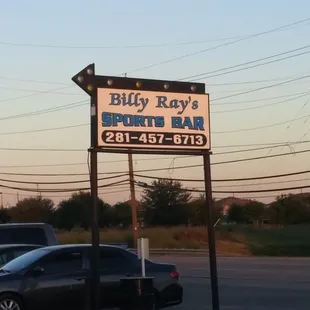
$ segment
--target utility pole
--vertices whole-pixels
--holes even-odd
[[[132,221],[133,237],[134,247],[137,248],[138,231],[137,214],[137,203],[135,193],[135,188],[133,170],[133,162],[132,153],[128,152],[129,175],[130,189],[131,201]],[[124,73],[124,77],[127,77],[127,73]]]
[[[132,153],[128,152],[129,175],[130,188],[131,200],[132,222],[133,236],[134,245],[135,249],[137,246],[138,232],[137,213],[137,203],[135,193],[135,188],[133,170],[133,162]]]
[[[4,207],[3,202],[3,193],[1,191],[1,208],[3,208]]]
[[[41,192],[39,190],[39,184],[37,182],[37,189],[38,197],[42,198],[41,197]]]
[[[17,199],[17,204],[19,201],[19,193],[17,191],[17,197],[16,195]]]

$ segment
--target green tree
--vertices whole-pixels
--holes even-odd
[[[153,181],[150,187],[145,188],[142,195],[142,202],[145,212],[145,222],[149,225],[164,225],[171,226],[189,224],[190,212],[188,205],[191,199],[191,194],[187,190],[183,188],[182,183],[177,181],[164,179],[159,179]]]
[[[245,221],[249,223],[256,224],[257,226],[262,219],[263,219],[265,211],[265,206],[263,203],[256,201],[252,201],[243,206],[244,212]]]
[[[131,225],[132,223],[132,216],[131,205],[127,202],[117,202],[111,209],[111,210],[114,214],[114,218],[113,223],[115,226],[121,225],[123,227],[127,227]]]
[[[9,215],[13,222],[43,222],[52,224],[53,220],[54,202],[50,199],[41,197],[40,195],[35,197],[26,198],[18,202],[15,207],[9,208]]]
[[[0,223],[8,223],[11,219],[11,217],[9,213],[9,210],[2,207],[1,209],[0,207]]]
[[[79,192],[77,193],[73,193],[71,197],[66,200],[62,200],[59,204],[55,212],[56,226],[61,229],[65,229],[70,230],[76,226],[81,227],[88,230],[91,225],[92,215],[92,200],[90,192]],[[109,224],[108,212],[107,212],[110,206],[102,201],[102,199],[98,198],[98,206],[99,224],[101,228]]]
[[[193,225],[206,226],[208,217],[207,216],[207,207],[205,197],[202,193],[198,198],[194,199],[189,203],[189,207],[193,210],[194,213],[191,222]],[[222,218],[222,209],[218,204],[217,206],[216,202],[214,198],[212,201],[212,209],[213,221],[215,224],[218,220],[218,219]]]
[[[269,219],[272,224],[283,225],[292,225],[297,224],[306,223],[310,222],[310,206],[309,199],[306,197],[294,195],[282,195],[277,198],[274,202],[269,205],[268,212]]]
[[[229,209],[228,212],[228,222],[245,223],[246,223],[247,220],[245,212],[245,208],[243,206],[236,204],[232,204]]]

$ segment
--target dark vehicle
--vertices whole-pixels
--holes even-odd
[[[12,223],[8,224],[0,224],[0,244],[34,244],[38,245],[47,246],[57,245],[58,243],[55,232],[52,226],[48,224],[42,223]]]
[[[2,267],[0,271],[0,309],[14,309],[18,310],[33,309],[84,309],[88,291],[85,283],[85,279],[89,273],[91,245],[60,245],[37,249],[18,257]],[[100,245],[100,254],[101,293],[100,300],[102,308],[118,308],[121,300],[120,289],[120,277],[141,276],[141,266],[137,255],[127,250],[115,246]],[[156,263],[146,260],[146,275],[154,277],[154,282],[157,308],[162,308],[182,303],[183,295],[183,289],[178,280],[179,276],[175,265]],[[10,304],[10,308],[6,307]]]
[[[11,244],[9,245],[0,245],[0,267],[12,260],[28,252],[41,247],[42,246],[36,245],[15,244]]]

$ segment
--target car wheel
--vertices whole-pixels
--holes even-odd
[[[0,296],[0,309],[3,310],[23,310],[22,302],[21,301],[19,297],[12,294],[5,294]]]

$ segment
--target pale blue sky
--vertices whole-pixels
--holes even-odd
[[[252,34],[266,31],[310,17],[310,1],[283,1],[197,1],[93,1],[88,3],[84,1],[1,1],[0,8],[0,104],[2,108],[0,136],[1,147],[12,148],[83,148],[86,152],[76,152],[0,151],[0,172],[37,173],[87,173],[87,164],[60,166],[32,166],[80,163],[86,162],[87,155],[86,150],[89,145],[89,130],[87,126],[61,130],[18,134],[11,133],[88,123],[89,109],[87,104],[50,113],[27,117],[2,119],[6,117],[88,100],[87,96],[71,81],[71,77],[88,64],[95,62],[97,74],[110,75],[119,75],[125,72],[130,76],[165,79],[178,79],[231,66],[299,48],[309,44],[310,21],[285,29],[253,38],[145,69],[141,68],[227,43]],[[310,107],[306,103],[310,96],[296,97],[302,93],[309,91],[309,78],[280,86],[220,100],[215,99],[281,82],[285,80],[310,74],[310,61],[309,53],[301,56],[250,69],[201,80],[205,82],[211,98],[211,122],[213,153],[229,150],[215,147],[224,145],[262,143],[285,141],[310,140],[308,117],[297,121],[297,118],[310,114]],[[213,178],[245,177],[289,172],[310,169],[306,154],[227,165],[217,165],[212,168]],[[201,179],[203,175],[201,168],[149,173],[154,176],[183,177]],[[135,161],[135,169],[159,168],[171,166],[171,159]],[[213,156],[212,162],[248,157],[267,155],[269,150]],[[120,189],[101,190],[101,197],[111,203],[129,198],[129,191],[109,193]],[[304,185],[307,181],[266,185],[262,186],[234,185],[233,189],[276,188]],[[126,171],[128,164],[123,162],[100,164],[100,172]],[[35,181],[48,181],[69,180],[69,177],[43,178],[0,175],[4,179]],[[292,119],[296,121],[278,126],[242,132],[223,133],[219,132],[264,126],[287,121]],[[198,157],[174,160],[174,166],[202,163]],[[16,190],[3,189],[5,203],[16,203]],[[126,160],[126,156],[116,155],[99,155],[99,161]],[[235,196],[254,197],[275,195],[280,193],[261,193]],[[2,184],[20,187],[37,187],[30,185],[2,182]],[[228,189],[229,185],[216,183],[213,190]],[[288,148],[272,149],[271,153],[288,152]],[[192,187],[203,187],[203,183],[186,183]],[[239,110],[276,103],[277,104],[250,110]],[[294,146],[295,150],[308,149],[306,144],[302,146]],[[307,179],[307,176],[298,176],[289,180]],[[40,185],[41,188],[55,188],[55,185]],[[30,193],[19,191],[20,199]],[[213,194],[216,198],[228,196],[224,194]],[[80,187],[79,183],[62,187]],[[52,194],[56,196],[68,197],[68,194]],[[79,176],[70,180],[83,179],[88,177]],[[233,85],[218,85],[227,83],[238,83]],[[185,42],[197,42],[189,44],[177,44]],[[295,53],[307,52],[309,48]],[[53,197],[56,202],[62,197]],[[276,99],[267,98],[288,96]],[[136,160],[145,157],[135,156]],[[82,187],[89,185],[83,182]]]

